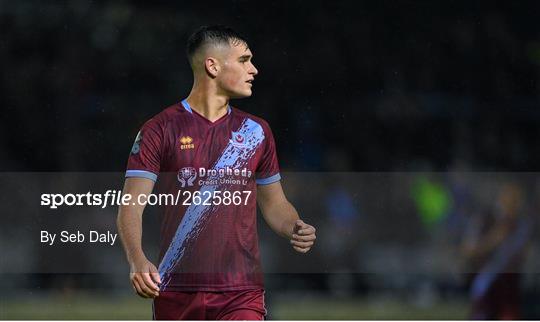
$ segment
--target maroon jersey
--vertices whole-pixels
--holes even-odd
[[[256,184],[269,184],[281,180],[273,136],[267,122],[235,108],[228,107],[228,113],[213,123],[191,109],[186,100],[166,109],[144,124],[136,139],[129,158],[126,177],[143,177],[156,181],[159,175],[159,185],[165,192],[176,197],[176,204],[164,206],[164,214],[161,219],[160,263],[159,270],[162,280],[161,289],[169,291],[226,291],[263,288],[263,282],[259,254],[256,221]]]

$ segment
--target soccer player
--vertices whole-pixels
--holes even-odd
[[[181,196],[179,204],[165,206],[161,223],[160,262],[157,268],[145,256],[141,246],[143,202],[120,207],[117,221],[119,233],[130,265],[132,286],[140,296],[154,299],[154,319],[226,319],[259,320],[264,318],[265,313],[263,283],[256,223],[256,208],[258,204],[267,223],[275,232],[289,240],[294,250],[304,254],[312,247],[316,236],[314,227],[300,220],[296,210],[287,200],[282,190],[274,140],[270,128],[264,120],[230,106],[229,99],[251,97],[253,82],[258,72],[252,61],[252,54],[245,39],[230,28],[222,26],[201,27],[187,41],[187,55],[194,74],[193,88],[187,98],[169,107],[145,123],[137,136],[128,161],[124,191],[136,200],[151,193],[159,175],[159,186],[173,195]]]
[[[523,264],[526,258],[527,249],[532,235],[532,223],[526,213],[525,199],[523,189],[520,185],[510,182],[501,185],[500,190],[497,194],[496,203],[493,212],[486,214],[480,214],[481,217],[474,217],[468,227],[471,230],[464,241],[462,251],[471,269],[470,293],[472,304],[470,319],[475,320],[517,320],[521,319],[520,283]]]

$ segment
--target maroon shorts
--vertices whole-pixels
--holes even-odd
[[[159,320],[263,320],[266,313],[264,301],[264,291],[261,289],[257,290],[234,291],[222,292],[185,292],[161,291],[159,297],[154,299],[153,307],[154,319]]]

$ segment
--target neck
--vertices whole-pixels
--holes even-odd
[[[223,95],[219,95],[215,89],[210,86],[195,82],[189,96],[187,97],[187,101],[192,109],[210,121],[214,122],[228,113],[228,104],[229,98]]]

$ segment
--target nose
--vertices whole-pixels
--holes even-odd
[[[254,76],[258,74],[258,71],[254,64],[251,64],[251,68],[252,66],[250,73],[251,74]]]

